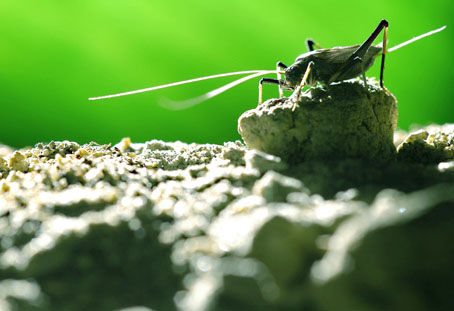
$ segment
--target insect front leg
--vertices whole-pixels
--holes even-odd
[[[288,66],[284,64],[280,61],[278,61],[276,65],[277,79],[279,81],[281,81],[282,80],[281,75],[281,69],[286,69]],[[283,96],[283,89],[281,83],[279,83],[279,98],[282,98]]]
[[[262,78],[259,82],[259,98],[258,105],[261,105],[262,103],[262,98],[263,88],[262,84],[264,83],[271,84],[276,84],[280,86],[278,87],[282,87],[283,81],[281,80],[266,78]]]

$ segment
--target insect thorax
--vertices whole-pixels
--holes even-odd
[[[288,67],[285,74],[286,82],[286,87],[290,89],[294,89],[300,84],[303,77],[307,69],[309,63],[312,61],[311,71],[307,81],[307,85],[314,85],[318,82],[325,84],[328,84],[332,76],[340,69],[341,65],[335,63],[327,64],[325,60],[317,58],[313,53],[307,53],[300,56],[296,59],[295,63]]]
[[[308,65],[308,62],[303,59],[298,60],[298,58],[294,63],[285,70],[285,88],[293,90],[294,89],[299,85]]]

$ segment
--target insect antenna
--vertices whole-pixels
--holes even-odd
[[[446,27],[447,26],[443,26],[443,27],[436,29],[420,35],[395,46],[391,48],[386,51],[388,53],[396,50],[407,45],[419,40],[425,37],[430,36],[445,29]]]
[[[168,109],[173,110],[180,110],[185,109],[198,104],[204,101],[214,97],[248,80],[261,76],[272,73],[277,73],[277,70],[265,70],[267,71],[258,72],[236,80],[218,88],[200,96],[186,100],[180,101],[175,101],[165,98],[161,98],[158,103],[160,105]]]
[[[96,97],[90,97],[89,100],[95,100],[104,99],[123,96],[135,94],[167,88],[190,83],[206,80],[223,77],[245,74],[252,74],[252,75],[242,78],[228,84],[221,88],[217,89],[197,98],[200,98],[207,95],[217,91],[219,93],[214,93],[215,95],[208,96],[206,99],[213,97],[221,93],[226,90],[254,77],[271,73],[276,73],[276,70],[250,70],[248,71],[242,71],[234,72],[219,74],[208,76],[187,80],[166,84],[147,88],[131,91],[124,92],[115,94]],[[230,85],[234,84],[224,90],[220,90],[225,87]],[[236,84],[233,83],[237,82]]]

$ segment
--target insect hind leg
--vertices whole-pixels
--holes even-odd
[[[382,57],[380,73],[380,87],[382,88],[384,87],[383,82],[383,76],[385,59],[386,49],[387,40],[388,26],[389,25],[387,21],[386,20],[382,20],[386,22],[384,30],[383,47]]]
[[[311,39],[307,39],[306,42],[307,49],[310,51],[314,51],[315,50],[314,46],[319,49],[323,48],[322,47],[314,41]]]
[[[383,88],[383,80],[384,66],[386,49],[386,45],[388,28],[389,24],[387,20],[383,19],[382,19],[377,27],[364,43],[353,53],[354,58],[359,56],[359,57],[363,58],[369,48],[382,30],[384,29],[383,45],[383,49],[381,65],[380,74],[380,87]]]
[[[363,59],[373,42],[384,28],[384,35],[383,48],[381,69],[380,78],[380,87],[384,88],[383,87],[383,76],[385,56],[387,35],[388,27],[389,23],[384,19],[382,19],[379,24],[369,37],[355,50],[349,58],[342,66],[336,74],[332,76],[329,82],[330,83],[340,78],[353,66]],[[364,75],[364,69],[363,72]]]

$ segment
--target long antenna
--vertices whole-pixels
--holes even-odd
[[[391,52],[396,50],[407,45],[412,43],[425,37],[432,35],[445,29],[446,27],[447,26],[443,26],[443,27],[436,29],[426,33],[413,38],[395,46],[387,50],[387,52]]]
[[[158,103],[162,106],[168,109],[174,110],[178,110],[185,109],[198,104],[204,101],[214,97],[242,83],[248,80],[264,75],[271,73],[276,73],[276,70],[267,70],[269,71],[258,72],[236,80],[225,85],[200,96],[186,100],[180,101],[173,101],[165,98],[160,100]]]
[[[89,98],[89,100],[95,100],[104,99],[123,96],[141,93],[171,87],[191,83],[211,79],[222,77],[237,75],[246,74],[257,74],[257,76],[263,75],[271,73],[276,73],[276,70],[250,70],[248,71],[243,71],[227,73],[219,74],[197,78],[183,81],[176,82],[168,84],[152,87],[131,91],[115,94]],[[225,86],[230,85],[229,83]],[[211,96],[212,97],[218,94]],[[249,79],[243,80],[245,81]],[[206,94],[206,95],[210,94],[211,93]]]

